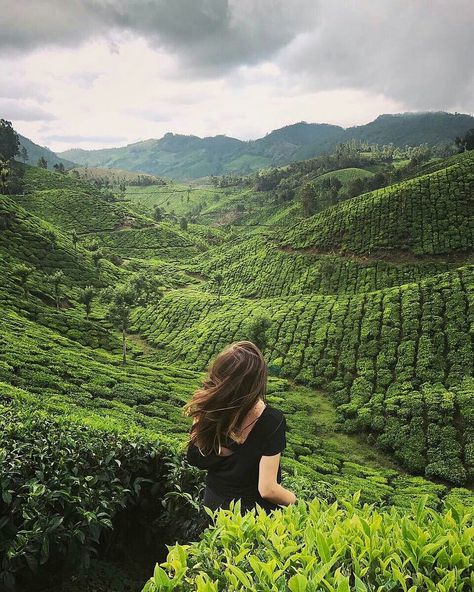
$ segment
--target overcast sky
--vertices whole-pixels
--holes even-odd
[[[423,110],[444,110],[474,113],[474,61],[471,54],[474,24],[474,0],[5,0],[0,0],[0,116],[12,121],[16,129],[34,141],[58,151],[73,147],[96,148],[120,145],[152,137],[158,138],[168,131],[204,136],[222,133],[243,139],[255,139],[278,127],[299,121],[336,123],[345,126],[366,123],[382,113]]]

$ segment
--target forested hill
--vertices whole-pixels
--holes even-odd
[[[461,136],[474,126],[474,117],[456,113],[433,112],[429,113],[411,113],[395,115],[382,115],[372,122],[365,125],[345,129],[334,125],[299,122],[271,132],[263,138],[247,142],[221,135],[204,138],[169,133],[159,140],[152,139],[132,144],[124,147],[99,150],[70,150],[60,153],[61,157],[83,165],[110,167],[142,172],[179,179],[193,179],[213,175],[220,175],[231,172],[245,174],[265,167],[281,165],[334,150],[336,145],[353,139],[371,144],[393,144],[398,147],[415,146],[426,143],[430,146],[452,144],[456,136]]]
[[[36,166],[40,158],[44,158],[50,168],[57,164],[62,164],[67,168],[74,166],[74,163],[67,159],[60,157],[48,148],[36,144],[29,139],[19,134],[20,144],[21,148],[26,150],[26,159],[21,155],[25,153],[20,152],[17,157],[18,160],[26,162],[31,165]]]

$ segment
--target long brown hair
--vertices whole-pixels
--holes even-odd
[[[267,365],[259,348],[250,341],[239,341],[229,345],[217,356],[209,368],[207,376],[202,387],[195,391],[191,400],[184,406],[183,413],[196,419],[190,434],[189,443],[194,443],[206,455],[214,451],[219,454],[223,444],[229,439],[239,442],[240,438],[235,432],[236,427],[240,426],[245,417],[260,398],[265,399],[267,384]]]

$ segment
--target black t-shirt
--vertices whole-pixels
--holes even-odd
[[[227,456],[220,456],[214,453],[204,456],[195,445],[191,444],[187,451],[187,459],[190,464],[202,469],[207,470],[206,485],[212,492],[224,500],[241,499],[242,508],[252,507],[257,503],[265,509],[273,509],[279,506],[262,498],[258,491],[259,465],[262,456],[272,456],[282,452],[286,445],[286,419],[282,412],[272,407],[267,404],[262,413],[256,421],[245,441],[241,444],[231,441],[223,444],[234,453]],[[281,483],[281,467],[279,465],[276,482]]]

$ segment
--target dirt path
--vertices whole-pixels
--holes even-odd
[[[353,253],[341,253],[337,251],[325,251],[315,248],[297,248],[285,245],[281,246],[273,241],[273,247],[280,251],[290,253],[308,255],[335,256],[350,260],[359,263],[364,264],[382,261],[390,263],[406,264],[439,263],[468,264],[474,262],[474,251],[472,250],[441,254],[423,255],[417,255],[408,251],[399,250],[373,251],[365,255],[361,255]]]

